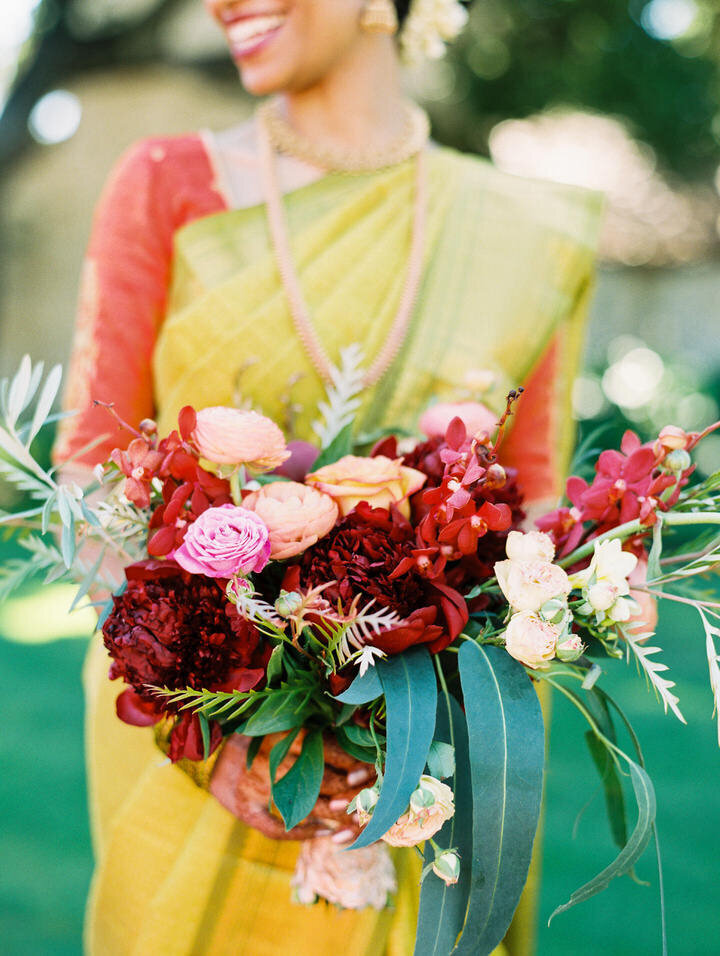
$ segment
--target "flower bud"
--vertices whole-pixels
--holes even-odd
[[[226,589],[226,595],[229,601],[233,604],[237,604],[240,596],[249,592],[252,593],[253,588],[250,582],[244,577],[238,574],[233,576],[228,582]]]
[[[434,874],[444,881],[446,885],[454,885],[458,881],[460,873],[460,859],[457,853],[453,850],[446,850],[436,855],[432,868]]]
[[[665,458],[663,463],[665,468],[673,472],[682,473],[691,466],[692,462],[690,455],[686,450],[681,448],[671,451]]]
[[[658,437],[657,442],[664,449],[668,452],[679,449],[685,449],[690,436],[681,428],[677,426],[667,425],[661,430]]]
[[[558,644],[556,648],[556,656],[560,661],[568,663],[575,661],[581,656],[584,650],[584,646],[578,635],[571,635],[564,641]]]
[[[498,489],[505,486],[507,479],[507,474],[504,468],[499,463],[493,463],[488,468],[483,483],[483,487],[488,490]]]
[[[545,621],[556,624],[560,624],[564,619],[568,610],[566,602],[560,598],[555,597],[544,603],[540,609],[540,615]]]
[[[378,799],[378,790],[374,788],[366,788],[360,791],[348,806],[347,813],[357,813],[359,822],[362,827],[368,822],[377,803]]]
[[[598,583],[591,586],[587,592],[587,600],[595,611],[607,611],[615,603],[618,596],[618,590],[616,586],[606,583]]]
[[[435,796],[431,790],[420,786],[411,794],[410,801],[410,808],[417,813],[426,808],[433,806],[436,801]]]
[[[303,602],[302,596],[297,592],[290,592],[281,590],[279,595],[275,602],[275,609],[280,616],[286,618],[290,617],[301,609]]]
[[[140,422],[139,427],[140,432],[145,436],[150,437],[156,434],[158,429],[155,421],[149,418],[145,418]]]

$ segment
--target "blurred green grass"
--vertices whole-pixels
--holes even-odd
[[[10,634],[0,635],[0,671],[3,675],[0,796],[0,930],[3,952],[17,956],[68,956],[81,953],[82,914],[92,868],[82,750],[82,696],[80,675],[87,637],[31,645],[14,643]],[[602,685],[622,704],[639,734],[658,797],[658,821],[665,874],[670,952],[675,956],[716,954],[720,920],[716,897],[720,834],[720,760],[701,629],[688,608],[666,606],[659,636],[679,692],[688,727],[667,716],[631,666],[611,661]],[[653,885],[641,887],[626,877],[614,883],[605,893],[560,916],[547,928],[547,916],[575,889],[605,866],[614,856],[596,776],[585,749],[583,722],[569,704],[555,696],[553,710],[538,953],[542,956],[574,956],[578,953],[653,954],[660,952],[658,894],[654,853],[650,847],[638,868],[638,875]],[[595,792],[595,798],[572,835],[576,814]]]

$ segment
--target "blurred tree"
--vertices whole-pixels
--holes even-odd
[[[474,0],[470,26],[457,43],[448,65],[455,75],[446,77],[441,94],[431,110],[439,138],[465,149],[486,152],[489,131],[500,119],[522,117],[555,105],[570,105],[627,118],[634,134],[654,147],[662,163],[687,178],[703,177],[717,166],[720,149],[720,8],[716,0],[548,0]],[[456,108],[445,109],[448,97]]]

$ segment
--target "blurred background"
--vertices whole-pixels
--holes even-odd
[[[603,443],[617,440],[627,426],[649,439],[668,421],[692,430],[720,417],[720,8],[711,0],[475,0],[468,29],[446,61],[408,73],[408,86],[431,113],[436,140],[486,155],[508,172],[584,185],[605,192],[608,204],[585,370],[575,388],[575,410],[583,431],[609,424]],[[47,361],[66,361],[70,347],[78,276],[95,200],[112,163],[128,145],[142,136],[230,126],[251,111],[220,37],[198,0],[3,0],[0,15],[0,230],[0,376],[13,372],[23,352]],[[0,737],[0,937],[7,954],[79,954],[82,912],[91,872],[82,751],[81,666],[93,619],[84,611],[68,617],[69,591],[62,585],[28,587],[0,608],[3,731]],[[668,717],[631,667],[617,661],[610,667],[606,688],[623,702],[638,731],[657,791],[671,954],[717,954],[720,914],[715,896],[719,873],[720,761],[702,635],[696,621],[675,606],[665,610],[660,635],[689,726]],[[627,878],[545,927],[549,912],[614,856],[596,780],[575,715],[556,700],[551,740],[539,954],[659,953],[657,874],[651,850],[637,870],[646,887]],[[720,435],[701,445],[697,464],[705,474],[720,467]],[[0,559],[11,555],[11,546],[0,542]],[[8,491],[0,486],[0,506],[8,506]]]

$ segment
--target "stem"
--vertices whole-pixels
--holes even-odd
[[[588,556],[592,555],[596,545],[604,541],[616,538],[623,539],[636,535],[650,533],[651,527],[642,523],[639,518],[618,526],[594,538],[557,563],[562,567],[568,567]],[[663,514],[663,524],[670,526],[681,526],[699,524],[720,524],[720,512],[693,513],[671,512]]]
[[[633,590],[641,591],[650,595],[656,598],[666,599],[681,603],[697,608],[698,604],[704,607],[716,608],[720,609],[720,602],[701,602],[696,600],[683,597],[679,595],[667,593],[643,586],[633,586]]]

